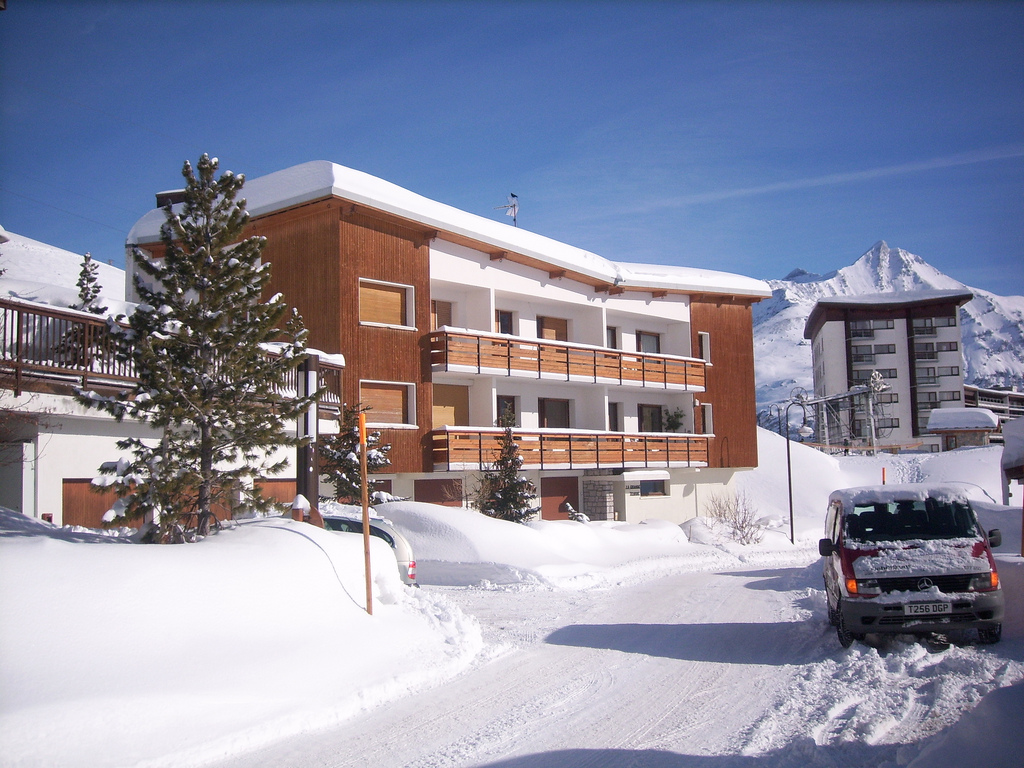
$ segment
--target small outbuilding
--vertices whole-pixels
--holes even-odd
[[[942,436],[942,450],[948,450],[968,446],[983,446],[989,444],[989,435],[999,429],[999,419],[990,409],[969,407],[934,408],[930,414],[927,426],[927,432]]]

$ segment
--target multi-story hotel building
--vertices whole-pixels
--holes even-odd
[[[963,365],[959,308],[974,296],[968,291],[924,290],[911,292],[835,297],[819,300],[806,320],[804,337],[811,341],[815,398],[826,398],[866,388],[876,371],[888,388],[872,397],[876,445],[935,451],[941,450],[941,438],[926,431],[932,408],[964,405]],[[828,408],[819,407],[818,440],[833,445],[864,445],[870,441],[871,429],[866,396],[835,399]]]
[[[389,480],[393,494],[416,500],[455,504],[471,501],[479,469],[493,461],[499,415],[508,408],[515,416],[515,433],[527,475],[537,486],[545,519],[564,516],[567,503],[594,518],[685,520],[699,511],[698,487],[726,489],[737,472],[757,466],[751,304],[771,294],[763,281],[704,269],[617,263],[564,243],[436,202],[372,176],[327,162],[311,162],[247,181],[244,192],[252,219],[250,233],[266,236],[265,258],[272,264],[272,291],[282,293],[304,318],[313,347],[345,357],[344,401],[370,407],[369,422],[392,447]],[[138,221],[128,240],[153,257],[160,258],[159,228],[165,217],[158,207]]]

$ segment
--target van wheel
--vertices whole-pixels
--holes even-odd
[[[855,633],[849,630],[842,615],[841,605],[837,605],[836,611],[837,621],[835,625],[839,642],[843,648],[848,648],[852,645],[854,641],[859,641],[864,639],[865,635],[861,633]]]
[[[978,629],[978,639],[980,644],[994,644],[999,642],[1001,638],[1001,630],[1002,626],[1001,623],[993,626]]]

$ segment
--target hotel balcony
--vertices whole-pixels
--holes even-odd
[[[430,334],[431,367],[434,372],[460,372],[631,386],[693,392],[705,391],[705,361],[697,358],[633,352],[563,342],[527,339],[462,330],[444,329]]]
[[[702,467],[707,466],[709,436],[671,433],[637,433],[589,432],[581,430],[516,430],[512,431],[525,468],[546,470],[555,469],[592,469]],[[476,470],[494,463],[498,457],[503,430],[499,428],[448,427],[431,433],[435,471]]]
[[[139,380],[130,362],[119,359],[106,320],[85,313],[48,307],[12,299],[0,299],[0,388],[12,390],[17,397],[24,391],[46,392],[71,396],[77,389],[97,389],[115,391],[133,388]],[[321,361],[319,368],[319,386],[326,388],[318,406],[325,418],[336,418],[341,408],[343,367]],[[293,367],[287,375],[283,394],[295,393],[297,371]]]

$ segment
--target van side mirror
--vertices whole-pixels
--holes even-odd
[[[836,550],[831,540],[827,538],[819,539],[818,550],[821,557],[830,557]]]
[[[991,547],[999,547],[1002,542],[1002,537],[1000,529],[993,529],[988,531],[988,535],[989,543]]]

